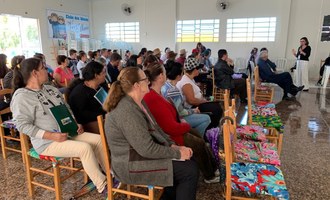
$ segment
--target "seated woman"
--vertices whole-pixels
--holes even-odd
[[[200,66],[196,59],[192,57],[189,57],[184,64],[185,73],[180,81],[177,82],[176,86],[180,91],[183,95],[184,104],[185,108],[198,107],[201,113],[206,112],[211,113],[210,118],[211,116],[211,125],[207,128],[216,127],[219,125],[219,121],[222,116],[223,112],[219,102],[209,102],[204,98],[200,89],[195,83],[194,78],[199,75],[199,68]]]
[[[216,165],[212,157],[212,154],[209,149],[206,145],[204,139],[199,135],[194,135],[189,124],[183,120],[182,121],[178,118],[178,114],[174,106],[164,98],[161,94],[161,87],[165,84],[166,80],[166,73],[165,69],[163,65],[158,63],[154,63],[147,66],[145,72],[147,76],[151,82],[150,92],[145,95],[144,100],[157,122],[165,133],[166,133],[175,141],[177,145],[182,146],[184,145],[189,147],[193,150],[195,158],[204,176],[206,183],[219,183],[219,177],[215,177]]]
[[[161,186],[165,186],[165,190],[163,195],[163,199],[192,200],[196,200],[196,191],[199,173],[196,163],[190,159],[193,153],[190,148],[183,146],[176,146],[174,142],[163,132],[149,111],[143,100],[144,95],[149,92],[148,86],[149,82],[147,77],[141,69],[137,67],[125,67],[120,73],[117,80],[111,86],[110,92],[104,105],[105,110],[109,112],[106,117],[105,124],[105,129],[107,140],[111,153],[111,159],[112,169],[116,178],[121,182],[127,184],[137,184]],[[186,161],[176,161],[172,159],[181,159]]]
[[[23,56],[14,56],[11,61],[11,70],[7,73],[3,79],[3,88],[7,89],[11,89],[12,87],[12,81],[14,72],[16,68],[19,68],[20,63],[26,58]]]
[[[56,85],[61,89],[59,90],[63,93],[65,88],[67,87],[69,83],[74,77],[74,76],[70,68],[68,68],[69,61],[67,57],[63,55],[58,55],[57,58],[57,63],[60,65],[55,69],[54,74],[54,78]]]
[[[167,62],[165,66],[166,72],[167,80],[161,89],[162,95],[171,103],[175,106],[179,116],[189,123],[191,127],[197,130],[202,138],[204,134],[211,121],[209,116],[206,114],[201,114],[198,108],[193,109],[185,108],[182,95],[179,90],[176,86],[177,82],[181,80],[183,73],[183,68],[181,64],[176,62]]]
[[[32,144],[37,153],[48,156],[65,157],[76,157],[80,158],[85,171],[96,187],[99,193],[106,192],[106,178],[99,167],[99,164],[104,168],[105,161],[102,149],[101,139],[99,135],[84,132],[82,126],[78,124],[78,135],[69,140],[67,134],[56,131],[60,128],[50,111],[51,108],[65,103],[62,96],[56,88],[52,86],[43,84],[48,80],[47,70],[40,60],[35,58],[30,58],[23,61],[20,68],[14,76],[15,89],[11,103],[11,108],[17,129],[22,133],[27,134],[31,139]]]
[[[97,116],[106,114],[101,105],[94,96],[100,88],[100,85],[105,82],[106,70],[104,66],[98,62],[92,61],[86,65],[82,71],[83,79],[77,79],[72,82],[68,88],[66,92],[67,100],[73,112],[76,117],[77,122],[82,125],[85,131],[95,133],[99,133],[97,121]],[[107,88],[104,89],[107,91]]]
[[[218,61],[215,65],[214,68],[214,72],[215,82],[217,87],[223,89],[229,89],[231,90],[231,94],[235,94],[239,95],[241,103],[247,103],[247,97],[246,80],[241,77],[235,78],[231,77],[235,74],[234,73],[233,67],[234,68],[232,60],[228,57],[228,52],[224,49],[220,49],[218,52]]]

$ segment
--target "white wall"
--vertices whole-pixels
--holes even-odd
[[[91,8],[93,15],[93,21],[94,37],[103,40],[105,39],[105,24],[115,22],[140,22],[140,43],[132,43],[134,51],[137,54],[142,47],[146,47],[149,49],[153,49],[159,46],[162,50],[166,45],[173,49],[175,46],[175,36],[176,10],[176,0],[169,0],[165,1],[161,0],[130,0],[126,1],[118,0],[92,0]],[[128,3],[132,8],[132,14],[128,16],[122,12],[121,7],[123,3]],[[107,45],[108,49],[113,47]]]
[[[35,18],[39,19],[40,28],[42,45],[43,52],[45,55],[49,64],[56,68],[54,57],[51,53],[52,39],[48,37],[48,26],[47,22],[46,9],[50,9],[72,13],[77,14],[85,15],[89,16],[89,0],[72,0],[68,1],[62,0],[32,0],[28,1],[24,0],[0,0],[0,13],[6,14],[19,15],[25,17]]]

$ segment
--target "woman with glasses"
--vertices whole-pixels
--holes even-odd
[[[142,98],[149,92],[149,81],[144,72],[139,67],[125,67],[120,73],[117,80],[111,85],[110,92],[104,105],[105,110],[109,112],[106,117],[105,124],[105,129],[107,140],[111,153],[111,159],[112,169],[116,178],[121,182],[125,184],[136,184],[160,186],[164,186],[165,190],[162,199],[192,200],[196,199],[196,191],[199,173],[196,163],[190,159],[193,153],[190,148],[183,146],[177,146],[160,128]],[[180,158],[183,161],[175,161]]]
[[[295,85],[300,86],[304,85],[304,87],[303,91],[308,91],[309,89],[308,71],[308,67],[309,59],[311,52],[311,47],[309,46],[309,42],[307,38],[306,37],[302,37],[300,40],[300,45],[297,52],[293,48],[292,51],[293,54],[297,59],[295,74]]]

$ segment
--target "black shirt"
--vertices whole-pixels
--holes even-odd
[[[119,71],[117,67],[112,66],[110,62],[109,62],[107,66],[107,70],[109,75],[111,78],[111,83],[115,82],[116,80],[117,82],[117,78],[120,72]]]
[[[302,60],[309,61],[309,57],[311,53],[311,48],[312,47],[308,46],[304,49],[303,48],[303,52],[307,55],[300,54],[300,51],[299,51],[301,47],[298,48],[297,55],[296,54],[297,58],[300,56],[300,60]]]
[[[69,99],[69,104],[73,112],[76,119],[79,124],[86,124],[97,120],[97,116],[102,114],[103,116],[106,112],[103,110],[102,106],[94,97],[97,91],[93,89],[88,87],[82,82],[75,87],[70,94]]]

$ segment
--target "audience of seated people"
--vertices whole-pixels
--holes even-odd
[[[161,186],[166,187],[161,199],[172,199],[183,200],[188,199],[192,200],[196,199],[196,192],[199,175],[199,171],[195,162],[192,158],[193,152],[190,148],[183,146],[178,146],[172,141],[168,135],[164,133],[155,120],[143,100],[143,98],[149,91],[149,81],[144,72],[139,67],[126,67],[120,73],[117,80],[111,85],[110,92],[104,105],[105,109],[108,113],[105,120],[105,129],[107,140],[111,153],[111,161],[113,173],[118,180],[125,184],[133,184]],[[185,161],[177,161],[174,159],[180,159]]]
[[[161,94],[161,87],[165,84],[166,80],[166,72],[164,66],[158,63],[152,63],[145,68],[145,73],[148,78],[150,82],[150,92],[144,96],[144,100],[148,107],[150,111],[163,131],[170,136],[173,141],[179,146],[186,146],[192,148],[194,153],[194,157],[205,179],[205,183],[219,183],[219,177],[215,177],[216,165],[213,159],[212,154],[210,150],[206,145],[203,138],[199,133],[195,133],[195,130],[192,130],[190,125],[184,120],[180,119],[176,109],[174,105],[167,101]]]
[[[58,125],[55,119],[51,113],[49,108],[65,104],[70,111],[70,108],[64,101],[61,93],[55,87],[43,84],[48,81],[47,70],[40,59],[32,58],[28,58],[21,63],[19,69],[14,75],[14,92],[10,107],[11,109],[17,130],[24,134],[27,134],[31,139],[32,146],[38,154],[47,156],[64,157],[75,157],[80,158],[83,168],[97,189],[99,193],[107,193],[106,181],[106,177],[102,172],[99,165],[105,170],[105,163],[100,135],[84,132],[82,125],[78,124],[77,136],[69,139],[67,133],[62,133],[58,131]]]
[[[225,89],[229,89],[232,96],[235,94],[239,96],[242,103],[247,103],[246,96],[247,98],[246,80],[242,78],[242,76],[233,78],[234,72],[234,65],[232,60],[228,57],[228,52],[224,49],[220,49],[218,52],[218,61],[215,65],[214,67],[214,71],[215,83],[218,88]]]
[[[185,61],[184,66],[185,73],[180,81],[178,81],[176,85],[182,94],[185,103],[184,104],[186,108],[194,108],[198,107],[201,113],[205,112],[210,113],[211,121],[210,127],[218,127],[219,121],[222,116],[223,111],[219,103],[220,102],[209,102],[204,98],[202,93],[200,89],[194,80],[195,77],[199,75],[200,64],[195,58],[191,57]]]
[[[291,75],[287,72],[279,73],[280,74],[275,73],[276,71],[276,65],[268,59],[268,51],[261,51],[260,54],[258,62],[259,72],[260,78],[264,81],[277,84],[283,89],[283,95],[282,100],[293,100],[293,97],[300,91],[305,87],[303,86],[298,87],[293,84],[293,83]],[[292,97],[289,97],[288,94],[292,94]]]
[[[65,87],[67,87],[67,86],[74,77],[74,76],[70,68],[68,68],[69,61],[66,56],[62,55],[58,55],[57,58],[57,62],[59,66],[55,69],[54,73],[53,77],[54,76],[55,83],[62,93],[64,93]]]
[[[179,117],[183,119],[189,123],[191,127],[197,130],[201,137],[203,137],[205,132],[211,121],[209,116],[206,114],[201,114],[198,107],[193,109],[184,107],[184,103],[182,95],[180,91],[176,86],[177,82],[180,81],[183,75],[183,66],[179,63],[171,61],[173,62],[169,62],[165,65],[167,80],[161,90],[163,96],[171,103],[175,106],[178,113]]]
[[[167,46],[164,50],[164,54],[162,54],[160,59],[161,59],[164,64],[166,60],[167,60],[168,54],[168,53],[172,50],[168,47]]]
[[[76,79],[71,83],[66,91],[67,100],[76,118],[77,123],[82,124],[85,131],[93,133],[99,133],[97,121],[97,116],[106,114],[101,105],[94,96],[100,88],[105,81],[106,72],[104,66],[98,62],[92,61],[86,65],[82,71],[82,75],[83,79]],[[105,85],[105,91],[108,91],[108,89]]]

